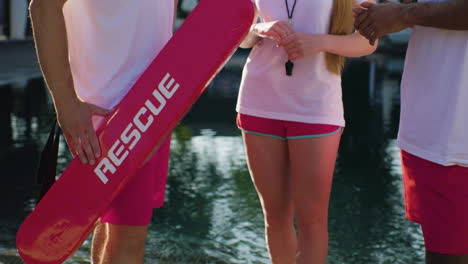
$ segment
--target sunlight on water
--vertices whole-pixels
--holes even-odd
[[[173,133],[170,167],[165,207],[155,210],[148,237],[145,263],[160,264],[212,263],[217,264],[258,264],[269,263],[265,243],[263,217],[259,201],[248,172],[242,140],[234,119],[235,93],[229,85],[237,86],[239,73],[228,72],[215,79],[214,85]],[[369,105],[366,97],[359,94],[360,90],[353,90],[351,96],[344,94],[348,125],[343,136],[334,179],[330,208],[330,250],[329,263],[340,264],[370,264],[387,263],[392,264],[421,263],[424,257],[424,249],[421,232],[418,226],[407,221],[404,216],[401,182],[401,168],[399,152],[395,139],[398,122],[398,83],[393,79],[380,81],[384,86],[375,94],[383,104]],[[1,99],[3,104],[11,102],[0,119],[5,128],[1,132],[4,140],[0,145],[0,168],[6,175],[1,186],[0,198],[5,202],[0,213],[0,263],[20,263],[14,249],[14,238],[18,226],[35,205],[37,189],[33,176],[38,157],[38,151],[45,142],[51,125],[52,107],[40,80],[31,80],[27,85],[36,89],[23,89],[19,92],[11,93],[8,87],[0,87],[0,93],[6,93]],[[89,263],[90,239],[68,263]],[[65,168],[71,157],[63,139],[59,152],[59,172]],[[359,82],[350,76],[344,79],[354,88],[359,86]],[[29,108],[25,108],[25,97],[34,99]],[[222,85],[222,92],[216,92],[216,85]]]

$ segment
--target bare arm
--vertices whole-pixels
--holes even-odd
[[[377,48],[377,43],[370,45],[367,39],[358,32],[350,35],[339,36],[341,35],[325,35],[325,49],[324,51],[346,57],[356,57],[365,56],[370,54],[374,52]]]
[[[87,163],[94,164],[95,158],[100,156],[100,152],[99,143],[91,121],[92,114],[107,115],[109,111],[81,101],[77,96],[74,88],[72,75],[68,58],[68,49],[65,22],[62,10],[66,0],[33,0],[30,5],[30,12],[33,29],[33,35],[35,40],[37,53],[40,65],[46,82],[53,99],[58,121],[61,127],[73,154],[78,155],[82,163]]]
[[[267,38],[272,39],[278,42],[282,39],[295,32],[293,28],[292,28],[290,24],[284,21],[278,21],[264,22],[256,23],[258,19],[258,12],[255,7],[255,14],[253,23],[248,34],[240,45],[241,48],[251,48],[257,44],[262,38]]]
[[[366,38],[358,32],[348,35],[315,34],[306,34],[297,32],[280,41],[280,46],[283,46],[288,55],[289,59],[296,60],[321,52],[326,52],[346,57],[358,57],[368,55],[374,52],[377,47],[377,43],[370,44]],[[370,2],[375,3],[375,0],[369,0]]]
[[[362,4],[362,7],[367,9],[355,8],[354,10],[356,17],[355,27],[367,38],[372,42],[381,37],[388,34],[398,32],[406,28],[411,27],[416,25],[430,27],[453,30],[468,30],[468,0],[453,0],[449,2],[435,3],[430,2],[402,4],[395,2],[387,2],[380,4],[374,4],[366,2]]]
[[[267,38],[272,39],[278,42],[278,43],[285,38],[290,35],[295,33],[294,30],[289,23],[282,21],[274,21],[270,22],[262,22],[254,24],[251,27],[249,33],[240,46],[243,48],[249,48],[255,45],[263,38]]]
[[[403,19],[409,26],[416,25],[454,30],[468,30],[468,0],[453,0],[449,2],[437,3],[426,2],[424,3],[415,3],[403,5]]]
[[[260,39],[260,37],[253,31],[252,26],[248,34],[244,39],[240,45],[241,48],[251,48],[257,44],[257,43]]]
[[[358,33],[347,35],[314,34],[299,33],[299,32],[290,35],[278,43],[284,48],[290,60],[298,60],[315,54],[321,52],[327,52],[346,57],[358,57],[367,55],[372,53],[377,49],[377,44],[371,45],[369,44],[368,40]]]
[[[244,39],[240,45],[241,48],[251,48],[256,45],[260,38],[254,29],[255,24],[257,22],[258,18],[257,10],[255,6],[255,12],[254,19],[253,23],[255,23],[252,25],[248,34]]]
[[[325,35],[325,42],[324,51],[345,57],[359,57],[368,55],[374,52],[377,48],[377,42],[371,45],[368,41],[363,35],[358,32],[348,35]],[[375,3],[375,0],[368,0],[369,3]]]
[[[60,108],[60,105],[69,101],[77,100],[73,85],[73,81],[68,58],[68,50],[65,23],[62,11],[63,6],[67,0],[52,0],[44,1],[36,0],[31,2],[30,9],[30,13],[33,29],[33,34],[35,41],[37,53],[42,71],[46,82],[54,100],[55,106]]]

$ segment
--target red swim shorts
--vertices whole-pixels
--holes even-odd
[[[406,214],[408,219],[421,225],[427,250],[431,252],[444,254],[459,255],[468,254],[468,168],[459,166],[443,166],[426,160],[403,151],[401,151],[402,161],[404,190]]]
[[[165,197],[165,191],[167,179],[170,148],[170,136],[165,140],[158,150],[144,166],[124,188],[101,218],[101,222],[119,225],[140,226],[145,226],[149,224],[151,220],[154,208],[159,208],[163,206]]]
[[[244,132],[258,135],[271,137],[282,140],[293,139],[314,138],[331,135],[340,132],[342,128],[334,125],[306,123],[271,119],[242,114],[238,114],[237,119],[237,126]]]

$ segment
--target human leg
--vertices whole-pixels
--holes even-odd
[[[107,223],[98,223],[94,231],[91,250],[92,262],[94,264],[114,264],[127,263],[131,264],[133,263],[138,264],[143,263],[145,242],[146,240],[147,226],[133,226],[115,225]]]
[[[265,220],[265,230],[267,243],[270,256],[273,264],[294,264],[297,246],[296,235],[293,223],[293,215],[294,209],[291,201],[290,186],[290,180],[288,170],[288,154],[286,141],[270,137],[257,135],[243,132],[243,135],[249,169],[254,184],[260,199],[264,214]]]
[[[164,196],[168,170],[168,166],[170,147],[170,137],[168,137],[158,150],[149,160],[131,181],[127,184],[102,217],[95,231],[92,246],[92,258],[94,264],[113,263],[143,263],[145,243],[148,226],[151,220],[153,208],[158,208],[162,206],[164,202]]]
[[[436,253],[428,251],[426,251],[426,264],[468,264],[468,255],[452,255]]]
[[[108,226],[108,239],[105,246],[101,264],[142,264],[144,260],[144,252],[148,226],[133,226],[117,225],[106,223]]]
[[[328,207],[333,175],[337,153],[341,135],[341,131],[327,136],[314,138],[294,139],[288,140],[290,165],[290,170],[292,182],[292,195],[296,212],[296,218],[298,229],[298,245],[297,264],[308,264],[312,263],[321,264],[325,264],[328,253]]]
[[[98,264],[102,263],[102,260],[105,246],[106,246],[108,234],[108,227],[106,223],[102,223],[99,221],[96,225],[93,235],[91,247],[91,259],[93,264]]]

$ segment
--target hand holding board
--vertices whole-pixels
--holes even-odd
[[[78,159],[74,159],[58,180],[23,223],[17,235],[17,248],[24,261],[28,264],[49,264],[62,263],[79,248],[92,230],[95,223],[121,190],[181,119],[202,93],[215,75],[222,67],[236,49],[249,30],[254,18],[254,8],[250,0],[201,0],[197,6],[114,111],[104,122],[98,133],[103,155],[94,166],[81,164]]]

